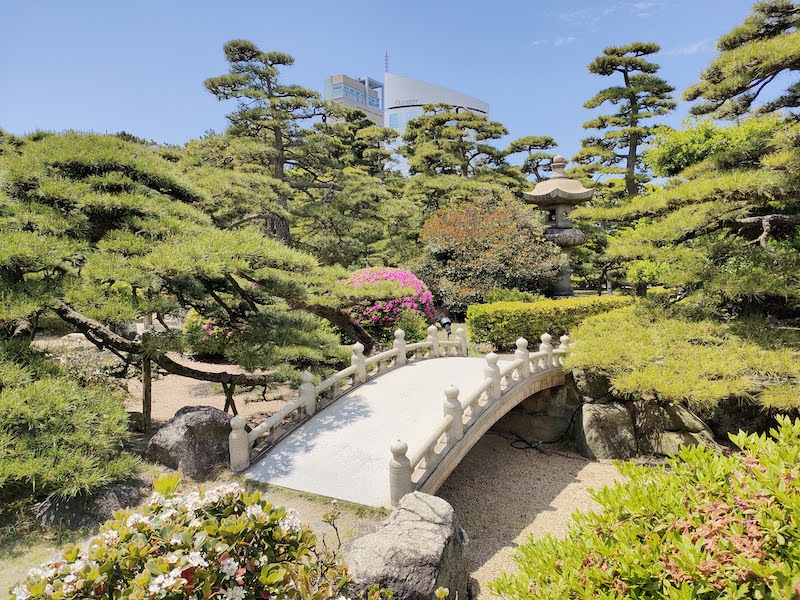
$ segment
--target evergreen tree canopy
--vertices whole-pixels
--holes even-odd
[[[693,114],[732,119],[751,112],[765,113],[780,109],[796,109],[800,104],[800,84],[795,75],[800,67],[800,32],[797,27],[800,20],[800,5],[790,0],[767,0],[755,3],[751,13],[744,22],[717,42],[717,48],[721,53],[701,74],[701,81],[684,91],[684,98],[688,100],[702,99],[701,103],[691,108]],[[766,88],[783,74],[789,77],[789,84],[783,92],[757,106],[755,104]]]
[[[800,237],[796,228],[800,221],[800,125],[790,119],[768,116],[749,119],[738,125],[724,128],[707,123],[688,125],[678,132],[664,130],[655,139],[650,154],[656,172],[673,173],[680,169],[680,176],[662,189],[636,198],[622,206],[606,208],[580,208],[576,216],[624,225],[631,223],[610,239],[608,254],[612,259],[627,261],[646,261],[659,267],[659,282],[689,291],[701,289],[714,298],[749,310],[791,305],[800,298]]]
[[[372,339],[340,309],[352,301],[353,291],[336,284],[346,273],[319,267],[315,258],[262,235],[256,228],[246,226],[225,230],[214,224],[228,209],[225,196],[212,171],[235,172],[206,165],[199,177],[190,179],[191,167],[182,163],[185,173],[154,150],[113,136],[69,134],[36,136],[0,157],[3,202],[0,211],[0,326],[3,337],[31,336],[38,315],[49,307],[94,342],[120,354],[146,355],[169,372],[227,384],[261,385],[291,377],[293,370],[337,365],[341,359],[338,339],[320,317],[335,324],[352,337],[371,345]],[[177,361],[169,351],[180,348],[180,334],[170,330],[153,334],[146,342],[127,339],[118,332],[139,315],[154,313],[163,324],[165,315],[190,308],[225,330],[236,331],[237,343],[228,349],[226,357],[250,370],[262,368],[266,373],[207,373]],[[231,205],[240,201],[238,190],[233,190]]]
[[[601,115],[583,124],[584,128],[602,131],[602,135],[589,137],[581,141],[582,149],[571,159],[582,166],[572,170],[576,175],[590,177],[596,174],[624,174],[624,190],[611,188],[611,196],[625,195],[632,196],[638,194],[642,184],[648,180],[644,173],[640,147],[652,136],[652,126],[642,123],[665,114],[675,107],[671,94],[674,89],[655,74],[659,67],[645,58],[659,51],[661,47],[653,43],[636,42],[625,46],[608,48],[588,66],[590,72],[607,77],[617,75],[622,77],[622,84],[603,89],[583,105],[593,110],[607,103],[617,108],[615,114]]]

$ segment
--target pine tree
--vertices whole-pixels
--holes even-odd
[[[636,42],[626,46],[606,48],[588,67],[590,72],[607,77],[621,74],[622,84],[603,89],[583,105],[591,110],[607,103],[618,108],[614,114],[602,115],[583,124],[583,128],[597,130],[604,133],[581,140],[582,147],[572,160],[582,165],[575,170],[575,175],[592,176],[599,174],[624,174],[624,190],[620,189],[611,196],[621,195],[633,196],[639,193],[641,186],[648,178],[644,175],[640,148],[652,135],[652,125],[644,124],[649,120],[667,113],[675,107],[671,94],[674,89],[656,74],[659,66],[644,58],[661,50],[657,44]]]
[[[262,52],[254,43],[244,40],[233,40],[224,45],[225,56],[230,66],[228,73],[205,81],[205,87],[220,100],[237,99],[237,109],[228,116],[231,123],[231,133],[238,136],[253,136],[271,145],[271,151],[265,158],[274,178],[295,188],[329,187],[329,183],[318,181],[313,172],[302,168],[309,155],[302,148],[301,122],[325,115],[324,105],[317,92],[296,85],[283,83],[280,78],[281,68],[291,66],[295,61],[290,55],[278,52]],[[288,244],[291,242],[289,219],[279,215],[275,220],[274,236]],[[278,193],[278,203],[283,210],[289,209],[289,194],[281,189]]]
[[[797,27],[800,20],[800,5],[789,0],[769,0],[756,3],[744,22],[717,42],[717,48],[721,53],[701,74],[701,81],[687,89],[683,95],[686,100],[703,99],[701,103],[692,107],[691,112],[698,115],[709,115],[716,118],[735,118],[751,112],[766,113],[779,109],[796,109],[800,104],[800,83],[796,79],[796,73],[800,67],[800,32]],[[758,106],[754,105],[767,87],[774,94],[774,86],[770,85],[782,74],[788,73],[793,79],[783,92]]]

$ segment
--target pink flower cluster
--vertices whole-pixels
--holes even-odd
[[[432,295],[425,284],[412,273],[401,269],[384,267],[373,269],[364,269],[351,274],[346,283],[355,287],[371,283],[377,283],[387,281],[396,281],[404,287],[414,289],[413,294],[387,300],[377,301],[373,303],[357,305],[348,311],[361,323],[382,326],[390,326],[396,324],[403,312],[410,311],[423,314],[430,323],[434,320],[434,308],[432,300]]]

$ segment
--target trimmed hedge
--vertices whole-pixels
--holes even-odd
[[[502,302],[469,306],[467,313],[467,322],[469,327],[471,342],[490,342],[499,350],[509,350],[514,348],[516,339],[523,337],[532,343],[544,333],[548,333],[556,338],[567,333],[586,318],[631,304],[635,300],[629,296],[591,296],[556,300],[544,300],[532,303],[514,302]]]

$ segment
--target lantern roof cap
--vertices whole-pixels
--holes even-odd
[[[524,192],[525,201],[542,207],[546,207],[561,204],[571,204],[576,205],[588,201],[593,195],[594,190],[585,188],[578,180],[570,178],[566,175],[564,170],[567,163],[563,156],[557,155],[552,160],[553,175],[548,179],[537,183],[532,191]]]

